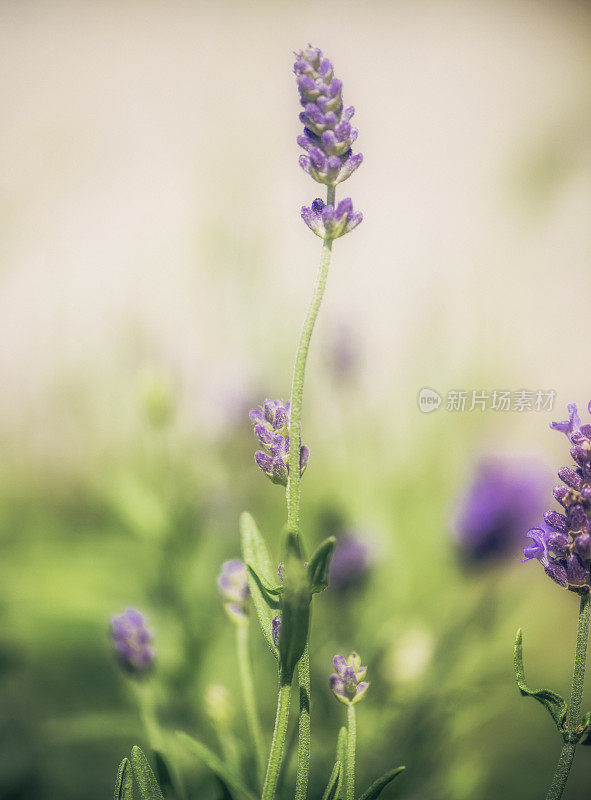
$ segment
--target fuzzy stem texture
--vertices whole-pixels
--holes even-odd
[[[347,744],[346,767],[346,800],[354,800],[355,790],[355,769],[356,747],[356,721],[354,704],[348,705],[347,722]]]
[[[579,738],[577,732],[580,722],[582,700],[591,614],[591,593],[585,593],[581,597],[571,693],[567,716],[567,734],[555,771],[552,782],[546,796],[546,800],[560,800],[563,794],[574,758],[576,745]]]
[[[291,685],[287,683],[280,683],[275,723],[268,764],[262,792],[262,800],[274,800],[278,781],[284,757],[286,737],[289,717],[291,690]]]
[[[258,786],[262,786],[265,774],[265,751],[256,702],[252,673],[252,668],[249,649],[249,622],[236,625],[236,636],[238,660],[242,690],[248,726],[255,747]]]
[[[332,239],[323,239],[320,264],[313,297],[307,312],[300,336],[296,357],[292,382],[290,417],[290,445],[289,460],[290,466],[287,493],[288,528],[292,531],[299,533],[300,488],[300,471],[299,467],[300,451],[300,438],[302,403],[306,364],[312,334],[322,301],[326,285],[330,262],[332,247]],[[334,205],[335,199],[335,187],[328,187],[327,194],[327,204]]]

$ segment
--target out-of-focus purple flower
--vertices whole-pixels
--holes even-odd
[[[156,655],[150,644],[153,638],[152,632],[147,628],[146,619],[143,614],[134,608],[126,608],[124,612],[111,618],[110,636],[114,646],[117,659],[122,668],[131,675],[138,677],[144,676],[152,667]]]
[[[363,216],[361,212],[354,212],[352,200],[348,198],[341,200],[336,207],[325,204],[321,198],[316,198],[310,207],[302,206],[301,213],[302,218],[308,227],[318,236],[324,239],[336,239],[351,231],[361,223]]]
[[[354,651],[347,659],[342,655],[335,656],[333,660],[336,672],[331,675],[329,680],[331,688],[338,699],[345,704],[350,705],[357,703],[363,696],[370,684],[362,679],[366,677],[367,667],[362,666],[360,657]]]
[[[273,640],[276,646],[279,647],[279,643],[281,628],[281,621],[280,617],[276,616],[272,620],[272,632]]]
[[[348,322],[341,322],[331,334],[325,353],[325,363],[334,380],[339,383],[351,382],[357,375],[362,361],[360,349],[360,343],[358,334]]]
[[[371,568],[372,557],[370,544],[351,533],[347,533],[338,538],[336,547],[331,561],[329,583],[330,588],[343,593],[361,584],[367,576]]]
[[[248,576],[245,564],[239,559],[233,559],[223,563],[222,567],[217,579],[217,584],[224,601],[224,607],[231,618],[235,621],[242,621],[246,618],[247,601],[249,593]]]
[[[488,457],[478,463],[475,476],[463,498],[453,524],[454,530],[464,556],[473,562],[491,560],[515,553],[522,539],[523,531],[533,524],[543,508],[544,498],[548,477],[544,468],[531,460]]]
[[[294,69],[303,109],[300,119],[304,126],[304,133],[298,137],[297,142],[306,152],[299,160],[301,167],[317,182],[333,186],[347,179],[364,159],[361,153],[353,155],[351,147],[359,132],[351,126],[350,121],[354,114],[354,106],[344,107],[342,99],[342,82],[334,76],[333,65],[318,48],[309,46],[296,54]]]
[[[255,460],[260,469],[270,478],[273,483],[286,486],[288,481],[289,471],[289,437],[290,403],[266,399],[262,406],[251,410],[249,417],[254,426],[254,432],[264,449],[255,453]],[[303,444],[300,448],[300,474],[303,474],[309,460],[309,448]]]
[[[542,565],[547,575],[561,586],[577,593],[587,593],[591,588],[590,577],[591,555],[591,424],[582,425],[575,404],[569,404],[569,419],[561,422],[553,422],[550,427],[565,434],[571,443],[570,453],[575,463],[572,467],[565,467],[559,470],[558,475],[564,485],[555,487],[553,491],[554,497],[563,506],[564,514],[551,509],[544,514],[544,521],[540,526],[530,529],[526,536],[531,540],[525,547],[523,561],[537,559]],[[587,408],[591,414],[591,402]]]

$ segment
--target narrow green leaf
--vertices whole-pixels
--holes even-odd
[[[324,540],[318,547],[310,559],[308,570],[312,592],[317,593],[323,591],[328,587],[329,579],[330,565],[336,544],[336,538],[331,536]]]
[[[580,727],[581,735],[579,742],[582,745],[587,746],[591,746],[591,712],[586,712],[583,717]]]
[[[261,581],[268,585],[273,585],[273,566],[264,540],[258,529],[254,520],[249,513],[245,512],[240,515],[240,529],[242,556],[245,563],[252,567],[248,572],[248,577],[250,592],[262,632],[267,643],[277,660],[279,660],[279,653],[273,639],[272,626],[272,620],[276,615],[268,603],[261,584],[255,579],[255,573]]]
[[[343,765],[339,778],[336,793],[335,800],[343,800],[343,796],[344,782],[343,778],[346,773],[347,734],[347,726],[342,726],[339,731],[337,738],[336,756],[335,760]]]
[[[130,761],[126,758],[124,758],[119,766],[114,792],[114,800],[133,800],[133,784],[132,771]]]
[[[376,800],[387,785],[406,769],[403,765],[387,772],[375,781],[366,791],[361,797],[360,800]]]
[[[340,762],[336,761],[327,785],[322,797],[322,800],[334,800],[337,794],[341,773],[344,765]]]
[[[224,764],[218,756],[205,745],[182,732],[177,732],[177,737],[182,744],[199,758],[242,800],[258,800],[254,794],[244,785],[241,779],[231,768]]]
[[[252,564],[248,563],[246,565],[247,569],[257,583],[265,601],[270,608],[274,610],[280,607],[279,597],[283,589],[283,585],[275,587],[266,583],[264,578],[258,574],[255,567]]]
[[[139,787],[142,800],[164,800],[163,795],[157,781],[144,753],[138,746],[134,746],[131,753],[131,763],[136,781]]]
[[[342,726],[339,731],[337,741],[336,760],[342,762],[344,766],[346,762],[347,734],[347,726]]]
[[[302,562],[292,556],[285,564],[285,583],[282,598],[281,633],[279,642],[281,675],[282,684],[291,683],[294,670],[306,647],[309,632],[310,606],[312,596],[307,571]]]
[[[552,717],[558,729],[562,732],[567,712],[567,704],[562,696],[551,690],[545,689],[535,690],[530,688],[526,683],[523,659],[522,630],[518,629],[515,642],[514,653],[514,667],[516,680],[519,690],[523,696],[529,696],[541,703],[548,711]]]

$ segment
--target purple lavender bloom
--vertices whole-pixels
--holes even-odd
[[[296,54],[294,69],[303,108],[300,119],[304,126],[304,133],[298,137],[297,142],[307,153],[299,158],[300,166],[317,182],[333,186],[347,179],[364,159],[361,153],[353,155],[351,147],[357,136],[357,130],[352,127],[350,121],[354,114],[354,106],[344,107],[342,99],[342,82],[335,77],[332,63],[324,57],[320,49],[309,46]]]
[[[272,634],[274,642],[276,647],[279,647],[279,643],[281,630],[281,618],[277,616],[272,619]]]
[[[324,203],[322,199],[318,198],[313,201],[311,207],[302,206],[301,213],[302,218],[309,228],[318,236],[324,239],[335,239],[344,235],[359,225],[363,218],[362,212],[353,212],[353,204],[350,198],[342,199],[336,207]]]
[[[485,457],[477,464],[475,477],[465,493],[455,517],[453,527],[464,556],[471,562],[485,562],[515,553],[522,539],[523,531],[533,524],[543,508],[547,477],[545,469],[535,462],[523,459],[516,460],[504,457]]]
[[[361,664],[361,660],[357,653],[353,652],[347,659],[342,655],[338,655],[334,657],[334,664],[336,672],[331,675],[329,680],[331,688],[338,699],[345,704],[350,705],[357,703],[363,696],[370,684],[362,679],[366,677],[367,668]]]
[[[250,419],[254,426],[254,432],[264,449],[256,452],[254,458],[260,469],[270,478],[273,483],[286,486],[288,481],[289,471],[289,438],[290,402],[273,401],[267,398],[261,407],[250,411]],[[303,444],[300,448],[300,474],[303,474],[309,460],[309,448]]]
[[[154,649],[150,645],[153,635],[146,625],[146,619],[142,613],[133,608],[127,608],[122,614],[111,617],[110,636],[115,649],[115,654],[120,665],[126,672],[136,677],[141,677],[148,673],[153,664],[155,655]]]
[[[217,584],[224,601],[224,606],[227,612],[233,621],[241,622],[246,618],[247,604],[249,593],[248,576],[245,564],[239,559],[233,559],[223,563],[222,567],[217,579]]]
[[[557,474],[565,485],[555,487],[553,491],[554,497],[564,509],[564,514],[551,509],[544,514],[544,521],[540,526],[530,529],[527,535],[531,541],[525,546],[523,562],[536,558],[542,565],[547,575],[562,587],[577,593],[590,592],[591,540],[591,424],[582,425],[575,404],[569,404],[569,420],[551,423],[551,428],[565,434],[571,444],[570,454],[575,463],[570,467],[561,468]],[[591,414],[591,402],[587,408]]]
[[[330,570],[329,587],[339,592],[345,592],[360,585],[366,578],[371,568],[371,549],[370,545],[352,534],[346,534],[339,538],[331,561]]]

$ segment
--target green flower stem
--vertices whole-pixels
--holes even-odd
[[[346,800],[354,800],[355,790],[355,762],[356,740],[356,725],[355,708],[353,704],[349,704],[347,718],[347,739],[346,762]]]
[[[310,694],[310,673],[309,648],[307,644],[298,664],[299,712],[298,737],[298,755],[296,781],[295,800],[305,800],[307,795],[310,758],[310,750],[311,734],[309,698]]]
[[[563,794],[574,758],[576,745],[579,737],[577,730],[580,724],[582,700],[591,614],[591,593],[586,593],[581,596],[576,647],[570,700],[567,715],[567,734],[551,784],[545,800],[560,800]]]
[[[240,774],[241,770],[240,765],[240,761],[236,741],[229,730],[216,725],[216,732],[220,747],[223,762],[236,772],[236,774]]]
[[[258,786],[262,786],[265,773],[265,751],[255,696],[252,673],[252,667],[249,649],[249,622],[247,620],[236,625],[236,632],[237,652],[243,698],[245,707],[248,727],[255,747]]]
[[[289,716],[291,689],[291,685],[286,683],[280,683],[275,724],[265,779],[262,792],[262,800],[273,800],[275,793],[284,757],[286,739]]]
[[[303,390],[307,358],[312,335],[326,286],[332,249],[332,239],[323,239],[320,264],[313,296],[305,318],[298,345],[292,381],[289,434],[290,438],[289,460],[290,466],[288,484],[286,489],[288,529],[299,535],[300,525],[300,439]],[[300,703],[299,710],[298,756],[295,800],[305,800],[307,794],[310,757],[310,675],[308,647],[307,646],[298,666],[298,679]],[[334,205],[335,199],[335,187],[327,187],[327,204]]]
[[[288,528],[299,534],[300,480],[299,460],[302,401],[306,365],[310,342],[314,327],[322,301],[326,285],[332,249],[332,240],[324,238],[322,247],[320,264],[316,283],[312,300],[308,309],[301,333],[297,351],[292,382],[289,435],[290,434],[289,462],[290,466],[287,493]],[[335,187],[328,187],[327,194],[327,204],[334,205]]]
[[[150,748],[154,751],[162,752],[163,746],[163,739],[161,730],[156,716],[153,693],[149,684],[136,682],[133,684],[138,702],[141,720],[143,725]]]
[[[142,722],[150,748],[154,754],[158,754],[164,760],[165,746],[164,736],[156,715],[153,691],[149,683],[139,683],[135,682],[134,687],[139,707]],[[166,758],[166,765],[173,783],[174,795],[181,800],[185,800],[184,786],[181,780],[175,765]]]

